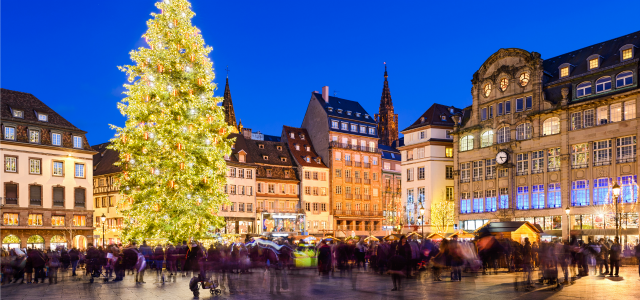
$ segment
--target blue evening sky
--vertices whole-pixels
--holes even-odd
[[[225,68],[229,64],[231,89],[237,118],[247,127],[278,136],[283,125],[300,126],[312,92],[328,84],[332,95],[360,102],[371,115],[377,112],[383,83],[383,62],[387,61],[391,94],[402,129],[410,125],[434,102],[463,107],[471,104],[471,76],[490,55],[501,48],[515,47],[538,52],[547,58],[640,30],[640,1],[621,1],[604,4],[599,1],[416,1],[228,1],[193,0],[194,24],[201,29],[206,43],[214,48],[211,55],[216,71],[217,95],[223,96]],[[151,12],[157,11],[152,0],[66,1],[40,1],[18,0],[1,2],[2,88],[32,93],[78,127],[88,132],[91,145],[107,141],[114,133],[107,124],[124,125],[124,119],[115,106],[121,98],[126,77],[116,66],[130,63],[129,51],[145,44],[141,39]]]

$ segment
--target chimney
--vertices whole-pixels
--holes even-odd
[[[247,139],[251,139],[252,134],[252,130],[249,128],[243,128],[242,130],[243,136]]]
[[[322,89],[322,96],[325,102],[325,103],[329,103],[329,88],[328,86],[324,86]]]

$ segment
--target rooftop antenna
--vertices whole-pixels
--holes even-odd
[[[338,94],[336,93],[340,91],[335,91],[334,89],[334,97]]]
[[[229,71],[228,64],[226,68],[227,69],[225,69],[227,73],[227,77],[228,79]]]

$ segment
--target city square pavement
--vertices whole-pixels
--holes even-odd
[[[425,276],[402,280],[402,291],[391,291],[392,283],[389,275],[378,275],[362,271],[340,276],[339,272],[328,278],[321,278],[312,270],[293,271],[285,277],[289,288],[270,294],[270,274],[257,270],[250,274],[225,274],[223,282],[223,293],[217,297],[210,294],[208,290],[200,290],[200,299],[368,299],[488,299],[492,300],[505,299],[640,299],[640,283],[637,266],[621,267],[620,277],[616,278],[593,276],[578,279],[575,284],[566,287],[560,291],[555,291],[548,286],[537,285],[535,290],[526,292],[514,290],[514,275],[506,273],[495,275],[479,275],[464,273],[462,282],[452,282],[444,275],[444,281],[436,282]],[[100,281],[90,284],[88,277],[65,277],[57,284],[11,284],[2,286],[0,295],[2,300],[25,299],[98,299],[119,300],[162,299],[193,299],[193,295],[188,288],[188,277],[179,277],[164,284],[158,282],[154,272],[147,272],[145,278],[146,284],[135,285],[133,275],[127,275],[123,282],[105,282]]]

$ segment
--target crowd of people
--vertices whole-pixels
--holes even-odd
[[[500,268],[505,272],[520,274],[526,287],[533,287],[534,280],[559,286],[569,284],[581,277],[595,275],[618,276],[623,249],[617,238],[613,241],[604,239],[583,241],[573,237],[566,241],[556,240],[549,242],[531,242],[525,237],[523,244],[501,236],[484,234],[472,240],[461,240],[455,235],[448,239],[440,240],[420,239],[417,235],[399,237],[396,241],[351,240],[345,242],[337,239],[321,240],[316,249],[317,269],[321,277],[339,276],[361,269],[382,275],[389,275],[393,283],[393,292],[402,289],[402,278],[411,278],[422,272],[435,281],[449,280],[453,282],[461,281],[463,272],[486,275],[497,274]],[[272,293],[287,288],[287,271],[295,268],[295,245],[285,238],[275,242],[257,239],[253,241],[211,244],[207,247],[196,242],[150,246],[145,241],[139,247],[134,241],[125,246],[112,244],[104,248],[88,244],[87,249],[67,249],[62,247],[45,251],[37,249],[20,249],[2,250],[2,284],[35,284],[42,283],[57,284],[58,277],[77,276],[99,277],[104,280],[122,281],[126,275],[134,275],[136,284],[145,284],[144,274],[155,271],[156,282],[175,281],[178,276],[196,278],[200,281],[227,273],[250,273],[257,268],[269,273]],[[640,261],[640,245],[635,247],[633,253]]]

